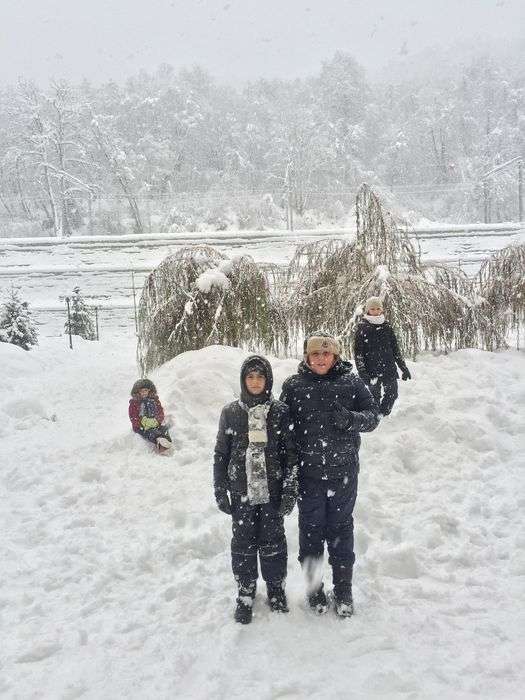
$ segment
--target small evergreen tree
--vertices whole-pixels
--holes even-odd
[[[90,310],[80,293],[80,289],[78,286],[73,289],[73,294],[71,298],[71,311],[70,315],[71,331],[69,328],[69,321],[65,322],[65,332],[73,335],[77,335],[87,340],[95,340],[96,336]]]
[[[37,344],[37,331],[27,302],[21,300],[18,291],[13,286],[7,298],[0,310],[0,341],[17,345],[25,350],[29,350],[31,346]]]

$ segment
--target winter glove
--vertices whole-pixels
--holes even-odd
[[[231,515],[231,506],[227,491],[223,488],[215,488],[215,499],[219,510],[226,514]]]
[[[407,367],[404,367],[402,370],[402,374],[401,378],[404,382],[405,381],[412,378],[410,372]]]
[[[296,496],[293,490],[285,488],[282,493],[281,502],[278,511],[280,515],[284,516],[288,515],[292,512],[296,502]]]
[[[353,421],[352,414],[349,410],[337,403],[334,404],[334,409],[332,412],[332,416],[333,422],[336,427],[341,430],[345,430],[351,426]]]
[[[153,429],[158,427],[159,425],[158,421],[154,418],[146,417],[148,416],[143,416],[141,419],[141,426],[143,430],[148,430]]]

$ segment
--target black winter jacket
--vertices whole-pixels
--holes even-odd
[[[357,326],[354,342],[354,358],[357,370],[360,376],[366,381],[376,377],[389,381],[398,378],[396,364],[402,371],[406,370],[406,365],[401,355],[396,336],[392,327],[388,322],[376,325],[371,323],[366,319],[362,319]]]
[[[248,443],[248,413],[237,400],[222,408],[214,455],[214,486],[215,490],[224,488],[234,494],[247,495],[247,481],[245,460]],[[265,450],[266,466],[270,499],[277,508],[280,504],[283,482],[297,480],[297,454],[291,430],[291,423],[288,407],[280,401],[272,400],[270,409],[267,416],[267,434],[268,440]]]
[[[360,445],[359,432],[373,431],[378,424],[377,407],[369,390],[360,378],[351,371],[352,364],[339,359],[326,375],[318,375],[304,362],[300,363],[297,374],[290,377],[283,383],[281,400],[289,406],[299,458],[299,476],[318,478],[342,478],[350,475],[359,469],[358,453]],[[344,429],[334,425],[334,411],[342,412],[349,415],[350,425]]]

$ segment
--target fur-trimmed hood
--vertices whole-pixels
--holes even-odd
[[[131,390],[131,397],[137,397],[141,389],[148,389],[153,395],[157,396],[157,390],[155,384],[151,380],[147,379],[140,379],[135,382]]]

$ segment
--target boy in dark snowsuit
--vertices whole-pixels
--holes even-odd
[[[133,430],[146,440],[154,444],[159,452],[168,451],[172,446],[171,439],[167,425],[163,425],[164,419],[164,411],[159,399],[155,385],[149,379],[142,379],[135,382],[132,388],[128,411]]]
[[[332,568],[333,590],[337,614],[347,617],[353,613],[352,583],[353,564],[355,560],[352,516],[357,494],[359,463],[360,432],[372,431],[378,425],[377,408],[367,387],[351,370],[351,364],[342,360],[338,341],[326,333],[318,332],[305,340],[305,356],[298,368],[298,373],[288,378],[283,384],[281,398],[289,407],[295,435],[299,461],[299,558],[306,576],[308,599],[310,606],[319,613],[327,612],[328,604],[322,581],[322,567],[325,541],[328,548],[330,564]]]
[[[357,327],[354,342],[354,358],[357,370],[360,376],[367,384],[378,406],[381,417],[389,415],[398,396],[398,379],[397,366],[402,371],[402,380],[411,379],[411,375],[401,354],[396,336],[392,327],[385,319],[382,303],[380,297],[370,297],[365,303],[365,312]]]
[[[235,621],[245,624],[252,621],[252,609],[258,575],[257,555],[259,554],[262,576],[267,585],[268,601],[272,611],[289,612],[284,588],[287,570],[287,548],[283,516],[292,512],[297,496],[297,458],[290,427],[288,407],[272,397],[273,374],[269,362],[261,356],[251,356],[242,364],[240,381],[241,387],[240,399],[225,406],[221,413],[214,456],[214,491],[218,509],[232,516],[231,560],[233,573],[238,586]]]

